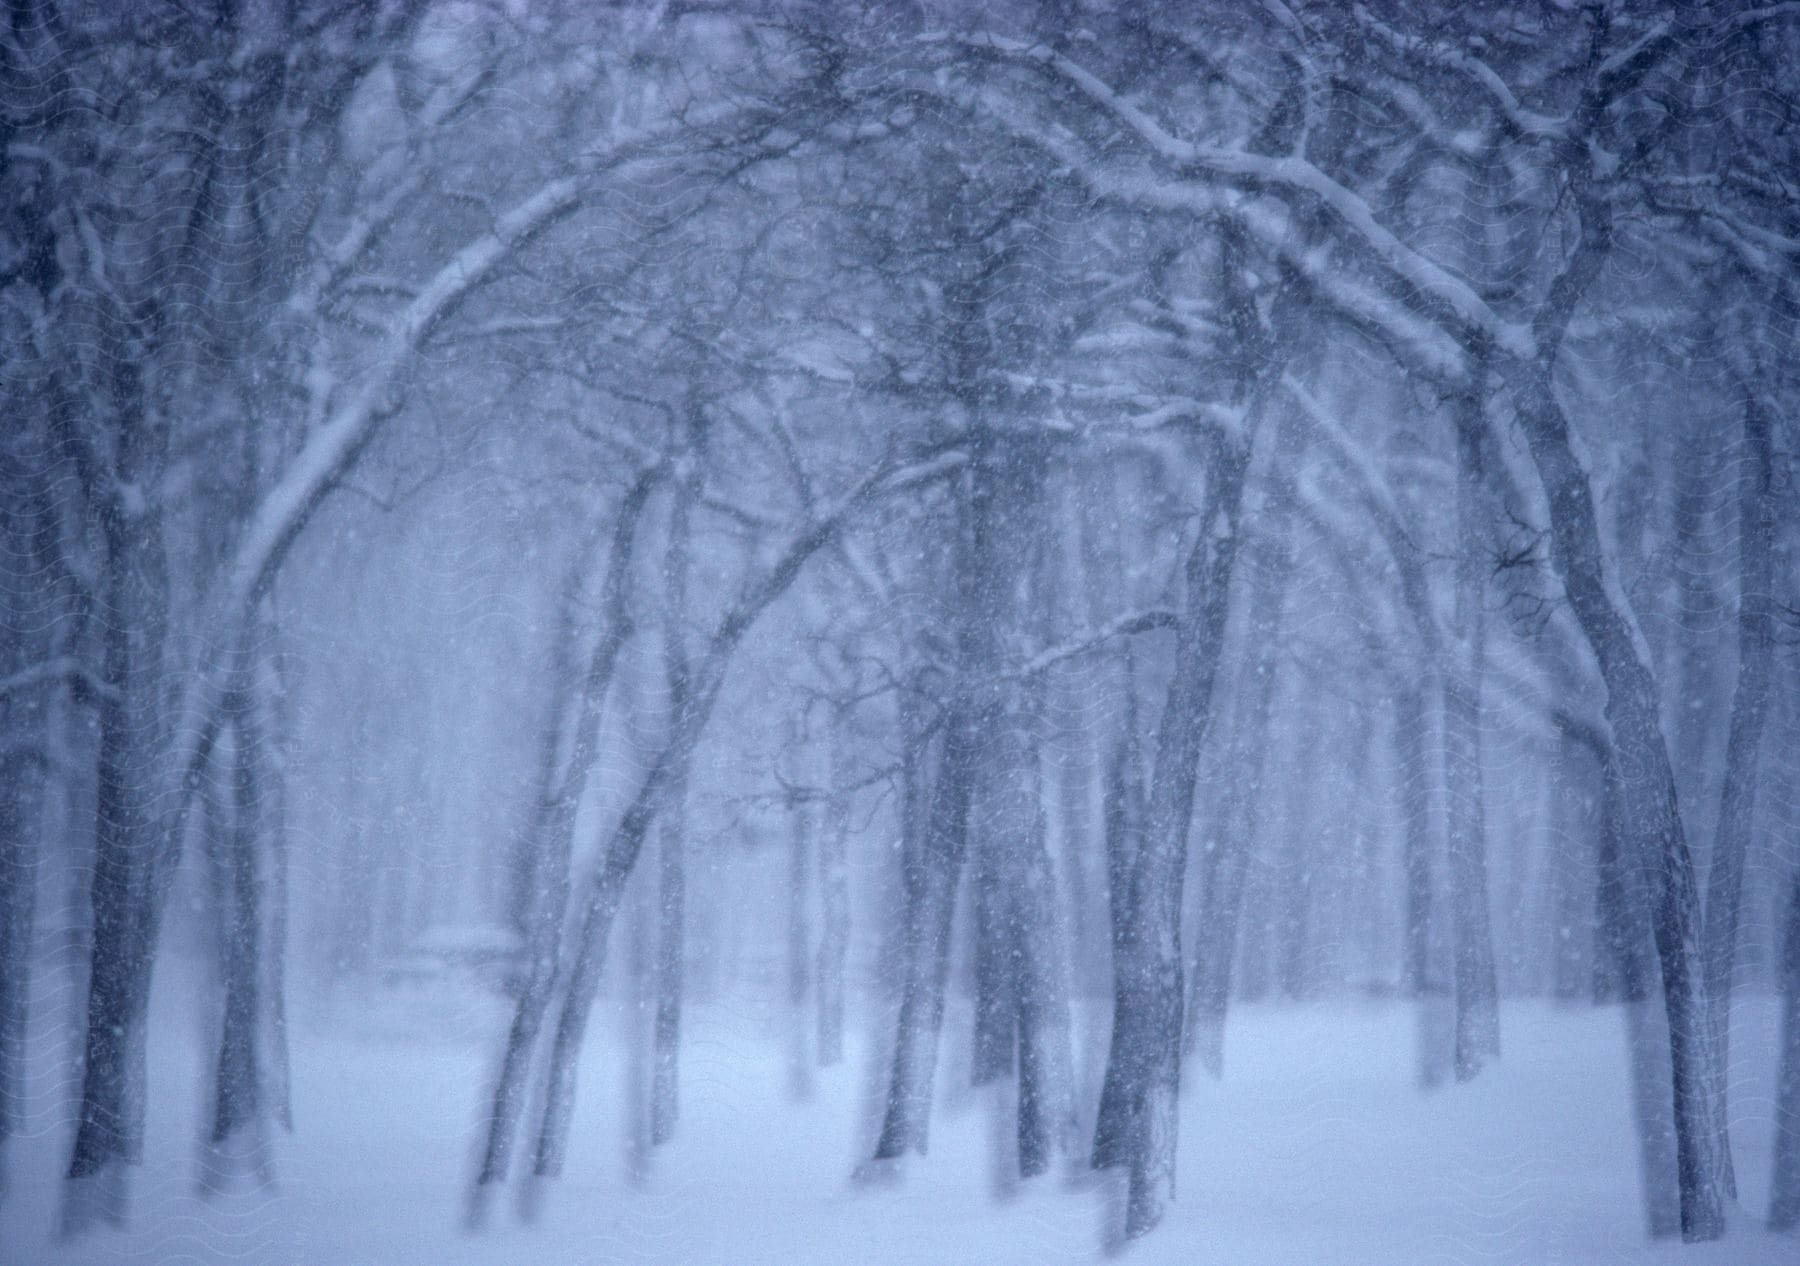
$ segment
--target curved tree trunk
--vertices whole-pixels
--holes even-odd
[[[1199,755],[1209,720],[1228,607],[1229,582],[1241,534],[1239,519],[1248,449],[1217,445],[1205,511],[1184,567],[1185,605],[1178,627],[1174,670],[1159,723],[1146,823],[1117,868],[1120,891],[1115,898],[1115,1001],[1112,1032],[1093,1149],[1095,1167],[1123,1166],[1127,1177],[1123,1232],[1128,1239],[1143,1235],[1160,1223],[1174,1188],[1184,994],[1180,939],[1183,883]]]
[[[485,1122],[485,1136],[469,1209],[469,1220],[478,1222],[485,1214],[485,1191],[507,1176],[538,1038],[553,999],[566,977],[560,944],[571,885],[570,867],[578,812],[596,754],[599,720],[623,649],[634,628],[628,607],[629,571],[641,518],[661,470],[645,471],[627,493],[612,529],[603,584],[604,621],[578,685],[575,679],[585,624],[579,614],[590,558],[584,551],[565,580],[548,719],[542,732],[535,788],[516,859],[512,900],[514,917],[522,923],[527,952],[523,975]],[[606,538],[596,531],[593,546]]]
[[[1738,668],[1727,743],[1725,776],[1709,874],[1705,912],[1706,984],[1712,1008],[1713,1040],[1720,1069],[1718,1085],[1720,1117],[1728,1120],[1730,1018],[1745,863],[1749,853],[1761,749],[1772,687],[1774,648],[1774,544],[1775,522],[1774,458],[1771,419],[1753,393],[1747,390],[1744,408],[1745,445],[1738,485],[1740,528],[1739,555]]]
[[[1673,773],[1661,725],[1658,694],[1643,644],[1607,574],[1590,486],[1570,446],[1568,421],[1557,401],[1549,368],[1514,366],[1510,378],[1519,418],[1549,501],[1552,557],[1575,616],[1598,661],[1606,692],[1606,711],[1622,773],[1624,820],[1635,844],[1626,851],[1653,873],[1651,921],[1660,966],[1669,1028],[1683,1237],[1694,1240],[1718,1238],[1724,1231],[1726,1131],[1716,1088],[1718,1073],[1700,949],[1699,902],[1693,864],[1678,806]]]

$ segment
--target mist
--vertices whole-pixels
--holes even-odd
[[[1800,8],[1790,4],[1024,4],[455,0],[17,0],[0,21],[0,1251],[5,1262],[793,1262],[1789,1260],[1800,1221],[1800,196]]]

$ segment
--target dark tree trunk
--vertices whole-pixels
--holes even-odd
[[[1499,1054],[1497,991],[1486,868],[1486,841],[1481,700],[1486,653],[1486,619],[1481,547],[1487,533],[1478,502],[1485,477],[1480,429],[1480,397],[1463,404],[1457,424],[1457,546],[1456,550],[1454,667],[1443,676],[1444,754],[1448,864],[1453,925],[1452,948],[1456,1008],[1453,1067],[1458,1082],[1476,1077],[1486,1059]]]
[[[1246,569],[1251,601],[1245,624],[1245,652],[1236,682],[1241,702],[1236,712],[1226,781],[1210,815],[1209,851],[1205,855],[1184,1029],[1185,1051],[1196,1055],[1211,1077],[1222,1076],[1225,1021],[1232,991],[1250,852],[1256,841],[1267,790],[1262,784],[1268,759],[1269,725],[1279,667],[1278,649],[1294,559],[1291,524],[1295,495],[1290,465],[1304,455],[1307,440],[1294,410],[1286,409],[1281,415],[1270,460],[1260,468],[1265,500],[1255,521],[1258,537],[1254,565]]]
[[[820,835],[819,874],[821,932],[818,946],[816,1055],[820,1067],[834,1066],[842,1059],[845,1018],[846,971],[850,937],[850,902],[848,864],[849,811],[846,794],[835,791],[825,803]],[[842,760],[843,739],[833,738],[832,782],[835,789],[843,783],[847,773]]]
[[[1543,834],[1555,891],[1551,930],[1553,963],[1550,984],[1554,998],[1572,1005],[1585,1001],[1612,1001],[1601,979],[1604,970],[1595,958],[1596,936],[1579,934],[1578,929],[1594,929],[1596,863],[1593,844],[1597,833],[1590,827],[1596,800],[1593,775],[1554,749],[1544,799]]]
[[[175,840],[167,840],[156,796],[160,787],[164,682],[161,663],[168,591],[159,529],[152,518],[128,515],[123,507],[109,503],[100,515],[105,548],[105,599],[100,605],[103,675],[110,688],[99,704],[95,844],[90,881],[91,921],[88,991],[78,1123],[67,1176],[72,1181],[64,1211],[64,1228],[76,1232],[96,1220],[123,1221],[124,1167],[141,1156],[145,1038],[157,911]]]
[[[910,1151],[925,1152],[937,1045],[943,1019],[950,933],[956,889],[966,848],[974,753],[982,737],[979,717],[965,710],[953,713],[947,722],[924,830],[915,850],[903,862],[901,996],[891,1068],[881,1127],[873,1155],[876,1160],[896,1159]]]
[[[1776,1126],[1769,1220],[1771,1230],[1792,1231],[1800,1227],[1800,872],[1790,885],[1779,986],[1782,1002],[1782,1027],[1779,1081],[1776,1098]]]
[[[1277,664],[1272,649],[1280,627],[1276,619],[1268,642],[1258,640],[1243,677],[1249,705],[1240,710],[1228,776],[1214,816],[1215,826],[1205,864],[1185,1028],[1187,1048],[1211,1077],[1223,1075],[1223,1051],[1226,1017],[1232,993],[1251,849],[1258,835],[1263,800],[1262,785],[1268,758],[1268,713],[1273,700]]]
[[[679,1048],[684,991],[686,877],[685,873],[687,770],[686,756],[674,769],[664,792],[658,814],[657,941],[650,1136],[653,1146],[672,1140],[678,1111]],[[668,543],[664,560],[663,653],[672,726],[683,727],[694,704],[694,685],[687,647],[689,615],[688,593],[691,545],[690,510],[701,491],[707,420],[699,405],[691,402],[687,412],[690,446],[687,458],[689,473],[674,488],[669,510]]]
[[[720,619],[691,671],[690,704],[672,714],[670,729],[651,760],[635,795],[601,850],[598,862],[585,881],[576,904],[581,922],[575,931],[564,999],[549,1057],[544,1105],[533,1165],[537,1177],[555,1177],[563,1168],[581,1044],[600,983],[607,943],[627,879],[634,869],[647,834],[671,786],[684,786],[695,752],[717,700],[736,648],[764,611],[790,588],[814,553],[836,540],[849,516],[894,485],[884,482],[895,467],[883,464],[862,481],[831,512],[813,520],[796,533],[779,556],[741,595]]]
[[[652,1172],[656,1018],[659,885],[655,876],[644,875],[632,891],[632,897],[624,914],[624,966],[627,1013],[624,1021],[626,1070],[623,1107],[627,1175],[635,1185],[647,1182]]]
[[[630,567],[641,517],[662,471],[644,472],[625,496],[611,535],[604,583],[605,619],[577,689],[574,680],[584,624],[578,613],[589,560],[584,553],[566,579],[555,663],[557,682],[540,752],[537,781],[520,850],[520,877],[513,890],[526,931],[526,964],[487,1115],[484,1145],[469,1208],[471,1222],[485,1216],[485,1191],[505,1178],[511,1159],[537,1041],[553,999],[566,977],[560,942],[571,884],[570,868],[577,815],[595,757],[599,719],[624,646],[634,628],[628,604]]]
[[[1403,866],[1405,885],[1402,974],[1402,987],[1409,996],[1419,997],[1438,987],[1433,978],[1430,949],[1433,912],[1433,839],[1428,752],[1428,719],[1423,688],[1411,683],[1402,686],[1397,697],[1395,732],[1400,789],[1399,806],[1403,821]]]
[[[1654,874],[1651,914],[1669,1024],[1683,1237],[1692,1240],[1714,1239],[1723,1234],[1727,1141],[1714,1081],[1718,1075],[1700,951],[1699,905],[1694,868],[1680,816],[1672,768],[1661,727],[1658,692],[1640,640],[1609,583],[1589,481],[1571,450],[1567,418],[1556,400],[1550,372],[1542,366],[1516,367],[1512,384],[1515,406],[1549,501],[1551,554],[1574,614],[1597,659],[1607,694],[1606,711],[1620,765],[1632,773],[1621,780],[1626,828],[1639,843],[1626,851]]]
[[[23,1123],[25,1062],[38,858],[44,834],[45,777],[57,709],[52,708],[53,693],[64,689],[59,680],[0,691],[0,1150]],[[0,479],[0,615],[0,680],[27,669],[35,658],[64,648],[37,634],[49,600],[42,577],[59,569],[54,520],[38,487],[20,487],[24,480]],[[0,1167],[0,1195],[5,1190],[4,1170]],[[0,461],[10,461],[11,454],[0,452]]]
[[[1054,932],[1058,925],[1054,877],[1046,847],[1046,820],[1041,808],[1035,816],[1034,838],[1022,863],[1014,898],[1014,919],[1020,930],[1022,947],[1016,981],[1018,1082],[1017,1141],[1019,1176],[1029,1178],[1047,1172],[1058,1149],[1069,1144],[1073,1123],[1068,995],[1062,957]]]
[[[1681,803],[1691,806],[1716,804],[1717,791],[1719,709],[1724,690],[1714,631],[1716,615],[1730,599],[1716,586],[1717,508],[1721,488],[1720,449],[1710,424],[1701,424],[1672,446],[1672,506],[1668,527],[1670,583],[1660,671],[1669,748]],[[1707,827],[1696,808],[1688,816],[1691,845],[1702,858],[1710,855]],[[1753,467],[1756,459],[1753,452],[1746,466]]]
[[[1775,499],[1772,421],[1752,391],[1746,390],[1744,412],[1745,443],[1738,489],[1740,529],[1739,551],[1738,668],[1727,742],[1725,776],[1709,871],[1705,919],[1706,990],[1712,1007],[1713,1038],[1719,1070],[1718,1085],[1720,1119],[1728,1119],[1730,1019],[1745,864],[1749,854],[1761,749],[1772,685],[1774,650],[1774,567]]]
[[[35,757],[17,754],[0,760],[0,1148],[18,1130],[24,1119],[24,1075],[38,842],[36,836],[40,771]],[[10,720],[0,710],[0,726]]]
[[[1268,869],[1275,898],[1270,927],[1274,984],[1281,995],[1292,1002],[1304,999],[1307,988],[1309,942],[1312,934],[1311,887],[1313,877],[1307,866],[1305,842],[1318,846],[1318,836],[1310,819],[1314,799],[1290,788],[1280,799],[1280,813],[1268,853]],[[1292,769],[1317,769],[1323,740],[1319,709],[1301,703],[1285,713],[1295,719],[1291,732],[1297,736],[1284,764]]]
[[[789,863],[786,890],[787,905],[785,998],[788,1009],[788,1066],[790,1094],[802,1100],[811,1094],[811,1061],[807,1048],[807,1012],[812,990],[812,944],[810,897],[815,806],[809,798],[796,797],[790,801]]]
[[[1159,1223],[1173,1194],[1184,999],[1180,938],[1183,884],[1199,754],[1207,728],[1228,607],[1229,581],[1240,535],[1239,516],[1248,450],[1217,445],[1205,510],[1184,568],[1185,606],[1177,631],[1174,671],[1160,717],[1145,829],[1120,863],[1121,894],[1115,907],[1115,1002],[1112,1032],[1092,1155],[1096,1167],[1124,1166],[1127,1180],[1123,1231],[1128,1239],[1143,1235]]]
[[[575,954],[569,966],[567,988],[549,1054],[543,1110],[534,1152],[533,1172],[539,1178],[557,1177],[562,1171],[573,1108],[579,1052],[604,967],[607,940],[618,912],[623,893],[653,821],[661,783],[669,776],[662,770],[671,759],[687,760],[689,749],[678,753],[666,752],[648,774],[636,798],[608,840],[598,868],[588,885]]]
[[[658,853],[653,1051],[649,1138],[652,1145],[659,1146],[672,1140],[679,1111],[679,1056],[684,987],[685,927],[685,787],[678,783],[670,787],[668,799],[658,817]]]
[[[1653,1238],[1670,1237],[1680,1232],[1679,1176],[1672,1099],[1672,1077],[1667,1019],[1657,1001],[1659,972],[1649,918],[1650,898],[1642,866],[1630,864],[1625,854],[1624,791],[1607,736],[1587,725],[1569,724],[1563,729],[1589,750],[1602,779],[1596,853],[1596,957],[1616,984],[1625,1022],[1634,1125],[1638,1142],[1639,1177],[1647,1228]]]
[[[974,1004],[971,1079],[976,1087],[1009,1076],[1014,1068],[1017,1009],[1016,974],[1018,945],[1012,920],[1009,861],[1002,853],[1016,842],[1003,832],[988,830],[977,833],[971,845],[971,914],[973,949]],[[999,813],[983,802],[977,812],[977,821],[994,822]]]
[[[1064,1115],[1056,1052],[1067,1014],[1055,953],[1054,896],[1046,847],[1035,732],[1037,716],[1014,669],[1028,633],[1036,627],[1034,562],[1041,562],[1041,508],[1048,453],[1041,439],[1003,424],[982,421],[959,514],[956,586],[958,678],[939,773],[940,795],[948,788],[965,841],[951,864],[947,844],[928,845],[924,876],[909,873],[905,881],[907,972],[888,1109],[875,1157],[882,1159],[922,1145],[923,1127],[912,1114],[928,1111],[930,1062],[918,1048],[935,1041],[943,1002],[922,995],[919,987],[938,978],[948,947],[934,941],[954,902],[954,872],[965,850],[971,865],[975,1015],[972,1075],[977,1085],[1020,1075],[1015,1101],[1018,1173],[1028,1177],[1047,1169]],[[939,812],[934,805],[932,835],[939,830]]]
[[[1431,788],[1439,782],[1430,742],[1431,732],[1425,685],[1409,682],[1401,687],[1396,722],[1396,742],[1399,764],[1401,810],[1404,818],[1403,867],[1406,878],[1403,983],[1415,1003],[1417,1082],[1426,1091],[1440,1087],[1452,1073],[1455,1062],[1455,1028],[1452,978],[1447,978],[1438,953],[1443,921],[1439,892],[1438,829]],[[1430,669],[1426,676],[1434,687],[1438,673]]]
[[[230,731],[229,797],[214,795],[207,825],[217,879],[215,895],[224,1004],[213,1086],[213,1106],[205,1182],[208,1187],[226,1187],[241,1165],[265,1182],[272,1177],[266,1130],[269,1094],[264,1056],[266,891],[261,858],[265,807],[261,796],[262,734],[247,681],[240,681],[223,703]]]
[[[975,982],[973,1080],[977,1085],[1018,1076],[1013,1102],[1017,1173],[1027,1178],[1045,1171],[1057,1142],[1058,1092],[1052,1027],[1066,1022],[1057,952],[1054,894],[1045,842],[1037,736],[1040,713],[1031,687],[1011,672],[1031,634],[1041,630],[1044,519],[1042,509],[1050,454],[1039,438],[1003,423],[988,423],[978,444],[966,504],[969,526],[959,596],[963,619],[964,687],[977,702],[984,738],[975,750],[970,841]]]

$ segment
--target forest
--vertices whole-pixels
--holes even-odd
[[[11,1262],[999,1262],[1792,1261],[1800,1206],[1800,2],[1673,0],[1041,0],[9,0],[0,19],[0,1261]]]

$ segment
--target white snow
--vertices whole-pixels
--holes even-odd
[[[1030,1264],[1100,1260],[1110,1185],[1065,1174],[1002,1193],[989,1158],[990,1100],[966,1091],[966,1013],[950,1010],[930,1156],[910,1159],[898,1181],[856,1186],[869,1048],[854,1042],[846,1065],[816,1074],[810,1101],[792,1100],[783,1008],[723,1003],[694,1009],[685,1046],[680,1132],[636,1180],[628,1157],[622,1005],[604,1002],[586,1053],[567,1175],[545,1192],[536,1224],[520,1224],[509,1194],[478,1233],[462,1227],[473,1128],[505,1016],[493,998],[398,992],[297,1021],[293,1047],[295,1134],[277,1144],[277,1189],[207,1200],[196,1193],[201,1061],[192,985],[172,962],[160,976],[151,1054],[149,1154],[167,1160],[134,1174],[130,1229],[60,1244],[50,1234],[69,1133],[70,1073],[54,1066],[55,1036],[39,1032],[29,1121],[7,1160],[15,1183],[0,1206],[0,1260],[11,1266],[129,1266],[180,1262],[379,1266],[633,1262],[792,1266],[808,1263]],[[1641,1230],[1620,1013],[1516,1001],[1503,1008],[1504,1059],[1472,1084],[1423,1095],[1412,1086],[1412,1013],[1393,1001],[1241,1006],[1229,1021],[1226,1080],[1193,1082],[1181,1125],[1179,1200],[1166,1224],[1123,1256],[1132,1263],[1681,1263],[1685,1266],[1794,1262],[1798,1245],[1760,1230],[1770,1150],[1776,1004],[1756,995],[1739,1005],[1732,1121],[1744,1212],[1726,1242],[1699,1246],[1647,1242]]]

